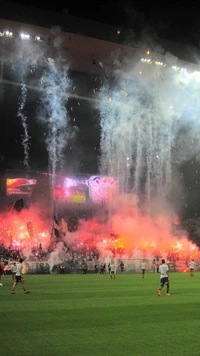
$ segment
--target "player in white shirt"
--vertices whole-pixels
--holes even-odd
[[[17,268],[15,276],[15,281],[14,281],[12,289],[11,294],[15,294],[15,289],[18,283],[20,282],[22,285],[23,291],[24,289],[24,294],[26,294],[30,293],[30,292],[26,290],[24,283],[23,274],[23,259],[20,259],[18,265],[17,263]]]
[[[159,267],[160,279],[160,287],[157,292],[158,296],[161,296],[161,291],[164,286],[165,284],[167,288],[166,292],[166,296],[170,296],[169,289],[169,277],[168,273],[169,269],[168,265],[166,264],[164,259],[162,259],[162,263]]]
[[[12,280],[15,281],[15,277],[17,269],[17,268],[15,261],[11,269],[12,275]]]
[[[196,265],[196,263],[193,258],[192,260],[189,264],[190,272],[190,277],[193,278],[194,278],[194,272]]]
[[[144,260],[141,264],[142,278],[144,278],[146,266],[146,264]]]
[[[111,263],[110,268],[110,276],[112,280],[113,278],[116,279],[116,272],[115,265]]]

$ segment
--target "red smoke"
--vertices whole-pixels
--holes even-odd
[[[98,217],[79,221],[79,230],[73,233],[67,232],[63,237],[61,232],[61,237],[65,242],[80,246],[87,251],[94,248],[98,250],[102,258],[109,256],[118,257],[167,257],[186,261],[193,258],[196,259],[199,255],[199,249],[195,244],[188,240],[186,233],[177,228],[177,231],[172,230],[173,222],[166,217],[161,215],[153,219],[138,213],[135,209],[130,209],[131,206],[120,204],[120,209],[115,209],[106,222]],[[11,247],[16,250],[29,251],[33,248],[37,248],[41,244],[43,249],[49,248],[52,242],[51,236],[52,226],[52,221],[42,216],[41,212],[33,208],[29,210],[23,210],[19,213],[8,213],[0,216],[0,242],[7,248]]]
[[[41,212],[39,212],[34,209],[28,210],[23,210],[19,213],[13,212],[7,213],[0,216],[0,243],[4,245],[4,247],[9,248],[9,247],[14,250],[25,250],[30,249],[34,247],[38,247],[41,242],[44,248],[48,247],[50,243],[50,232],[51,227],[48,221],[41,218]]]

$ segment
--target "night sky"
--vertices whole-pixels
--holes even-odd
[[[85,100],[77,99],[70,97],[66,102],[67,116],[72,130],[71,139],[69,139],[65,152],[64,170],[71,174],[88,173],[95,174],[98,170],[100,146],[100,120],[99,111],[94,103]],[[21,87],[12,85],[4,85],[0,84],[1,92],[0,98],[1,112],[1,124],[3,128],[0,132],[0,144],[1,154],[4,158],[7,169],[24,169],[24,148],[22,144],[22,139],[24,132],[21,120],[17,115],[19,109],[19,105],[21,93]],[[24,112],[27,118],[29,137],[29,153],[30,169],[48,171],[48,154],[46,149],[45,140],[48,130],[47,126],[41,120],[43,114],[43,103],[41,99],[41,92],[29,89],[28,88]],[[68,73],[68,78],[73,81],[73,94],[85,96],[91,98],[94,96],[94,89],[97,90],[100,86],[100,81],[97,76],[84,73],[72,71]],[[14,72],[8,64],[4,69],[4,79],[13,80],[19,83],[22,83],[21,68],[15,66]],[[37,73],[30,67],[28,67],[25,81],[27,85],[37,85],[41,77],[41,73]]]
[[[150,1],[148,2],[144,0],[138,1],[125,0],[125,1],[118,0],[98,1],[93,2],[87,1],[82,2],[76,1],[63,1],[49,2],[48,4],[38,1],[28,2],[24,0],[20,0],[16,1],[12,0],[13,3],[21,4],[27,6],[32,6],[43,9],[47,9],[61,13],[64,11],[68,10],[69,14],[75,16],[97,21],[108,24],[120,26],[133,29],[136,32],[145,31],[148,33],[152,33],[164,38],[190,44],[199,45],[200,36],[199,23],[199,18],[197,10],[197,5],[196,1],[179,0],[164,2]]]

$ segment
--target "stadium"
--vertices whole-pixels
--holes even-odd
[[[200,149],[199,100],[200,84],[199,49],[161,38],[155,39],[151,34],[141,37],[124,28],[73,16],[65,8],[61,13],[3,1],[0,5],[0,104],[1,111],[0,152],[0,277],[1,322],[0,351],[4,355],[59,355],[88,356],[94,353],[98,356],[157,356],[165,352],[173,356],[199,356],[198,331],[199,326],[200,210],[199,199]],[[162,264],[166,275],[162,276]]]
[[[181,58],[188,56],[186,51],[177,46],[175,53],[171,52],[169,46],[160,51],[144,46],[130,46],[117,43],[120,31],[113,28],[110,35],[114,40],[108,41],[61,30],[62,26],[48,28],[2,19],[0,23],[1,59],[1,97],[3,112],[1,136],[2,150],[2,198],[1,241],[3,248],[13,251],[17,250],[30,266],[30,261],[49,263],[53,252],[55,266],[65,262],[68,271],[69,260],[65,260],[70,248],[79,250],[82,259],[75,257],[76,273],[84,262],[88,262],[88,269],[94,271],[95,264],[108,263],[114,259],[117,267],[121,260],[125,260],[129,272],[139,271],[141,260],[145,258],[148,262],[149,271],[154,271],[154,262],[166,257],[174,270],[187,270],[190,259],[199,259],[199,247],[190,237],[183,221],[188,211],[188,203],[181,170],[195,160],[198,166],[198,115],[199,65]],[[198,217],[193,198],[192,207],[187,218]],[[190,182],[190,193],[196,195],[196,191]],[[194,180],[198,183],[198,168]],[[69,22],[74,20],[67,15]]]

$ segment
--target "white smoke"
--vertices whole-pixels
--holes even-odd
[[[172,165],[181,163],[183,160],[187,160],[200,151],[199,139],[200,127],[199,122],[200,106],[198,98],[199,89],[199,75],[195,73],[191,74],[185,69],[176,69],[175,67],[149,58],[149,61],[144,62],[140,61],[126,72],[122,68],[117,70],[115,82],[112,86],[105,83],[101,91],[100,99],[101,125],[101,149],[102,153],[101,166],[102,174],[116,175],[120,177],[122,192],[130,191],[137,195],[145,194],[145,199],[147,211],[151,210],[153,200],[157,197],[161,200],[166,200],[171,190],[173,184]],[[128,66],[131,67],[131,61]]]

